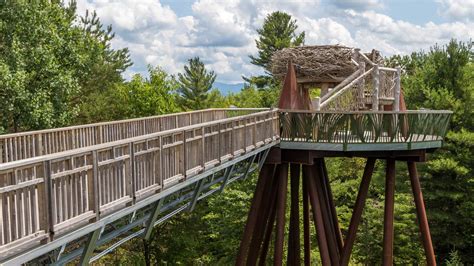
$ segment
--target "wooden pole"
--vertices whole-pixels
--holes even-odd
[[[311,205],[311,208],[316,229],[317,235],[318,244],[321,258],[322,265],[326,266],[331,264],[327,243],[326,234],[324,227],[324,224],[321,211],[321,206],[316,189],[315,190],[316,185],[313,176],[313,171],[312,166],[303,165],[303,175],[307,182],[306,184]]]
[[[287,265],[300,265],[300,243],[299,214],[299,190],[300,168],[300,164],[290,164],[291,186],[291,201],[289,233],[288,252]]]
[[[418,221],[420,229],[423,246],[425,251],[426,259],[428,265],[436,265],[435,255],[430,234],[430,231],[426,213],[423,197],[417,171],[415,162],[407,161],[411,185],[413,191],[415,204],[416,208]]]
[[[394,231],[394,204],[395,182],[395,159],[390,158],[387,159],[386,172],[385,197],[384,222],[383,250],[383,265],[387,266],[393,264],[393,253]]]
[[[348,232],[340,262],[340,265],[348,265],[353,245],[355,241],[357,230],[362,216],[363,210],[364,205],[365,207],[365,201],[367,196],[371,178],[372,176],[376,159],[374,158],[368,158],[364,171],[353,212],[350,223]]]
[[[280,165],[279,175],[280,173],[279,179],[278,192],[277,196],[276,217],[276,231],[274,253],[274,265],[282,265],[283,259],[284,232],[285,228],[285,218],[286,196],[287,192],[288,172],[288,164],[284,163]]]
[[[253,197],[248,216],[247,221],[243,234],[239,249],[237,256],[235,265],[243,265],[246,257],[252,234],[253,234],[258,214],[258,210],[260,206],[263,195],[264,189],[267,185],[273,174],[274,165],[266,164],[262,167],[257,183],[255,192]]]

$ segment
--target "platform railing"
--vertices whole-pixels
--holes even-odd
[[[23,159],[95,145],[124,139],[158,132],[162,131],[231,117],[267,110],[263,108],[225,108],[220,109],[209,109],[148,117],[82,125],[34,131],[16,133],[12,134],[0,135],[0,163],[10,162]]]
[[[47,241],[100,219],[112,213],[171,187],[191,177],[260,147],[276,142],[279,137],[279,118],[277,110],[269,110],[215,121],[202,123],[92,146],[0,164],[0,255],[20,251],[41,241]]]
[[[398,112],[388,111],[378,111],[362,112],[358,111],[350,112],[337,112],[325,111],[324,112],[280,110],[281,134],[281,141],[316,143],[347,144],[401,143],[427,142],[430,141],[442,141],[447,131],[452,111],[421,110],[419,111],[402,111]]]

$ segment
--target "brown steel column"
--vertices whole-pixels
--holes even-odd
[[[271,202],[275,200],[279,184],[278,179],[279,172],[280,166],[277,166],[276,170],[273,176],[264,190],[263,197],[260,206],[259,210],[257,213],[257,219],[254,232],[251,240],[247,258],[247,265],[255,265],[257,261],[265,231],[268,219],[270,215],[271,209],[275,205]]]
[[[307,177],[304,173],[303,176],[303,180],[302,178],[303,188],[302,196],[303,206],[303,221],[304,235],[303,233],[304,241],[304,264],[305,266],[309,266],[311,263],[311,242],[310,237],[309,206],[309,197],[307,189],[308,183]]]
[[[259,264],[263,266],[267,264],[265,264],[267,255],[274,226],[276,213],[276,193],[273,197],[272,202],[271,211],[267,224],[264,238],[262,246],[260,255]]]
[[[342,253],[344,243],[338,220],[338,218],[336,208],[334,201],[329,179],[327,170],[324,158],[321,159],[321,160],[323,172],[323,179],[322,179],[329,205],[333,224],[336,236],[336,240],[339,250],[340,253]]]
[[[303,175],[307,182],[306,184],[307,186],[309,198],[310,198],[311,208],[316,229],[318,243],[322,264],[322,265],[326,266],[331,264],[327,243],[326,232],[325,232],[323,219],[321,211],[321,206],[316,189],[316,185],[314,179],[314,175],[313,171],[312,166],[303,165]]]
[[[373,172],[376,159],[374,158],[368,158],[364,171],[353,212],[350,223],[347,236],[340,261],[340,265],[348,265],[353,245],[355,241],[357,230],[362,216],[363,210],[364,205],[365,207],[365,201],[368,193],[370,182]]]
[[[255,191],[250,208],[246,225],[243,234],[239,249],[236,260],[236,265],[243,265],[246,257],[252,234],[254,230],[257,217],[263,195],[264,188],[267,186],[269,180],[271,180],[274,168],[275,165],[265,164],[260,172]]]
[[[284,234],[285,224],[285,215],[286,199],[288,176],[288,164],[284,163],[280,165],[279,174],[280,172],[279,181],[277,198],[276,215],[276,231],[274,253],[274,265],[282,265],[283,255]]]
[[[384,218],[384,224],[383,247],[383,265],[393,265],[393,253],[394,231],[394,204],[395,182],[395,159],[391,158],[387,158],[386,173],[385,195]]]
[[[287,265],[300,265],[300,243],[299,214],[299,190],[300,168],[300,164],[290,164],[291,188],[291,197],[290,216],[289,235],[288,248],[288,252]]]
[[[322,164],[320,159],[316,159],[313,167],[315,184],[315,188],[318,194],[319,199],[321,206],[321,211],[328,244],[329,251],[332,263],[338,262],[340,257],[338,248],[336,240],[336,234],[334,230],[334,223],[330,212],[329,201],[323,187],[323,181],[322,181],[324,173]]]
[[[422,241],[424,247],[427,263],[429,265],[436,265],[435,255],[430,234],[430,231],[426,213],[424,202],[418,175],[415,162],[411,162],[407,162],[411,184],[412,190],[413,190],[414,198],[417,214],[418,221],[420,229]]]

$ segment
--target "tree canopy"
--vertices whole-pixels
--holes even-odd
[[[213,70],[209,71],[206,69],[204,64],[199,57],[196,57],[188,60],[188,65],[184,66],[184,73],[178,73],[178,91],[180,95],[179,99],[180,103],[184,108],[190,110],[209,108],[213,100],[209,93],[212,88],[214,82],[217,77]]]

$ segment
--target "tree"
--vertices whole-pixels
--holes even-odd
[[[189,65],[184,66],[184,73],[178,73],[178,82],[179,86],[178,91],[180,95],[179,102],[184,109],[191,110],[202,109],[210,107],[213,98],[210,96],[209,92],[211,89],[216,78],[214,71],[207,71],[204,64],[199,57],[196,57],[188,60]]]
[[[80,105],[90,92],[117,81],[121,81],[121,74],[130,64],[128,56],[128,50],[114,50],[110,48],[110,40],[114,37],[110,29],[104,31],[97,18],[78,21],[74,2],[66,7],[59,1],[36,1],[29,3],[22,1],[0,1],[0,103],[0,131],[12,132],[61,126],[71,124],[80,112]]]
[[[284,48],[298,46],[304,44],[305,37],[305,33],[304,31],[299,34],[296,33],[297,27],[296,20],[292,20],[292,17],[287,13],[276,11],[266,16],[262,28],[256,30],[260,37],[256,40],[256,44],[258,51],[258,57],[250,56],[252,64],[263,67],[266,71],[270,72],[270,63],[273,53]]]

